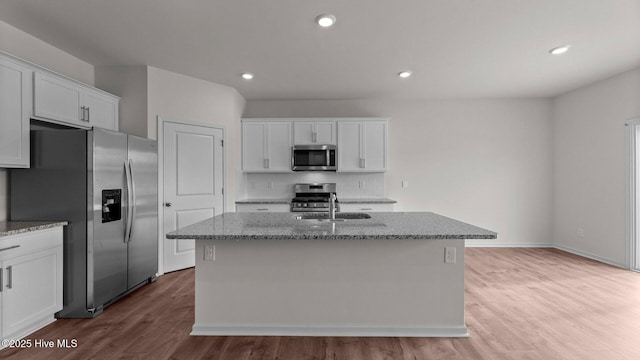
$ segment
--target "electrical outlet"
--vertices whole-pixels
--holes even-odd
[[[274,183],[272,182],[268,182],[268,189],[273,189],[274,187]]]
[[[402,188],[408,188],[408,181],[406,180],[402,180],[401,185]]]
[[[582,228],[578,228],[577,231],[577,235],[580,237],[584,237],[584,229]]]
[[[449,263],[454,264],[456,263],[456,248],[454,247],[445,247],[445,263]]]
[[[215,245],[205,245],[204,252],[204,260],[207,261],[215,261]]]
[[[359,183],[359,187],[360,189],[364,189],[366,185],[365,181],[364,180],[360,180]]]

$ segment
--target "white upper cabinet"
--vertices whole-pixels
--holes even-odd
[[[35,71],[34,77],[34,117],[51,120],[73,126],[84,128],[96,126],[111,130],[118,130],[118,106],[119,98],[96,89],[56,76]]]
[[[387,168],[387,120],[378,119],[374,120],[338,120],[338,171],[347,172],[384,172]]]
[[[290,121],[242,121],[242,168],[244,172],[291,172],[291,148],[292,144],[291,125]]]
[[[84,92],[84,100],[83,102],[87,116],[86,120],[91,126],[95,126],[106,129],[114,130],[118,131],[119,124],[118,111],[119,99],[113,97],[113,96],[96,91],[88,90]]]
[[[82,128],[90,128],[94,126],[117,131],[119,126],[118,114],[119,98],[113,95],[63,76],[8,54],[0,51],[0,168],[28,168],[30,164],[30,136],[30,118]]]
[[[82,103],[82,92],[79,85],[53,76],[49,76],[36,72],[34,75],[34,115],[42,118],[56,120],[77,125],[86,126],[81,123]]]
[[[383,172],[387,170],[387,136],[388,120],[383,118],[253,118],[242,119],[242,168],[244,172],[291,172],[291,149],[292,145],[331,144],[337,145],[338,162],[338,172]]]
[[[294,144],[297,145],[326,144],[336,145],[337,140],[336,131],[336,121],[325,121],[317,120],[319,121],[301,120],[293,120],[294,136]]]
[[[32,71],[16,62],[0,57],[0,167],[21,168],[29,167],[29,132],[31,101],[31,81]]]

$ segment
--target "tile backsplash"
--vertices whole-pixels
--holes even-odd
[[[292,198],[294,195],[293,185],[297,183],[336,183],[338,198],[357,198],[384,197],[384,173],[367,173],[363,174],[357,173],[313,172],[297,172],[280,174],[272,173],[268,174],[262,173],[245,173],[245,191],[244,198],[251,199]]]

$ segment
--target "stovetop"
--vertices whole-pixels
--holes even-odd
[[[292,199],[291,210],[293,212],[316,211],[316,212],[329,211],[329,203],[331,195],[335,193],[336,188],[334,183],[321,184],[317,183],[311,184],[296,184],[295,188],[296,192],[296,196]],[[336,200],[336,209],[338,209],[338,200]]]

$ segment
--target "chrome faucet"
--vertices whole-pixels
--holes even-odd
[[[337,197],[335,193],[331,193],[330,197],[329,206],[329,219],[331,220],[335,220],[336,205],[336,201]]]

